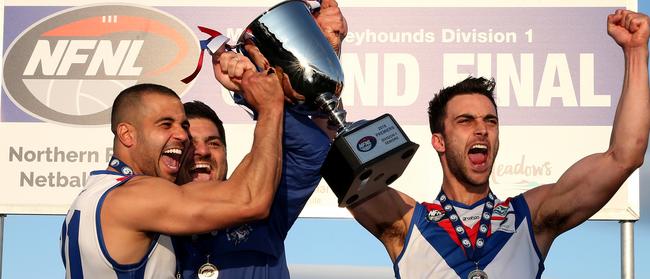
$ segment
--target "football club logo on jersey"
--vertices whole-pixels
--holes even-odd
[[[506,215],[508,212],[509,207],[507,206],[501,205],[497,205],[494,210],[493,215],[500,216],[506,216]]]
[[[444,213],[438,210],[434,210],[436,209],[429,211],[429,213],[427,215],[427,220],[430,221],[438,222],[444,217]]]
[[[178,79],[195,69],[200,48],[197,38],[187,26],[169,14],[152,8],[117,4],[76,7],[53,14],[35,23],[19,34],[7,49],[3,67],[4,71],[3,78],[4,91],[14,104],[26,113],[43,121],[76,125],[103,125],[110,123],[110,111],[114,99],[121,90],[138,83],[157,83],[171,88],[181,95],[189,88]]]
[[[245,224],[233,229],[227,229],[226,234],[228,240],[234,243],[234,245],[238,245],[239,244],[247,241],[249,237],[253,230],[251,226],[247,224]]]

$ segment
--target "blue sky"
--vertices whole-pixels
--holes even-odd
[[[287,250],[287,258],[290,265],[328,265],[339,266],[344,265],[390,267],[391,263],[385,251],[379,242],[353,220],[345,219],[299,219],[291,231],[286,242]],[[616,222],[590,222],[585,223],[562,235],[555,241],[545,262],[546,268],[543,278],[620,278],[620,225]],[[58,248],[60,227],[63,220],[63,216],[20,216],[12,215],[5,218],[5,225],[2,270],[2,279],[33,278],[63,278],[64,271]],[[650,150],[648,150],[641,172],[641,204],[642,218],[635,225],[635,278],[650,278],[650,265],[644,264],[650,262],[650,221],[646,215],[650,210]],[[639,1],[639,10],[645,13],[650,13],[650,4],[646,1]]]

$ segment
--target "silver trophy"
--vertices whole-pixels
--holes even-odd
[[[337,137],[320,172],[338,198],[339,206],[345,207],[363,199],[383,189],[397,179],[403,172],[419,146],[409,140],[392,116],[385,114],[374,120],[351,123],[346,122],[346,111],[340,107],[339,96],[343,87],[344,76],[339,60],[332,47],[320,30],[312,15],[318,5],[311,1],[284,1],[273,7],[255,19],[245,30],[239,38],[235,48],[253,61],[260,69],[279,66],[288,76],[293,89],[304,96],[305,100],[299,107],[308,111],[327,115],[330,124],[337,127]]]

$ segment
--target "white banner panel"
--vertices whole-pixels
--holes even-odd
[[[491,178],[491,185],[498,197],[505,198],[542,184],[554,182],[572,164],[585,155],[606,150],[612,121],[622,82],[623,60],[620,48],[606,35],[605,22],[607,14],[620,7],[636,8],[636,1],[351,1],[340,0],[350,28],[341,57],[345,78],[344,98],[349,120],[374,118],[388,112],[398,121],[410,138],[421,146],[405,173],[392,186],[422,201],[431,201],[439,190],[442,176],[437,156],[431,146],[426,111],[428,102],[441,87],[452,84],[469,75],[494,77],[501,125],[501,148]],[[275,1],[191,1],[185,2],[155,1],[109,4],[88,0],[66,2],[69,7],[53,1],[4,1],[2,92],[0,96],[0,132],[4,136],[0,150],[0,165],[5,179],[0,186],[0,213],[19,214],[63,214],[92,169],[105,169],[113,139],[108,127],[111,102],[120,90],[134,83],[155,82],[175,88],[184,101],[201,100],[213,107],[226,124],[230,165],[236,165],[249,149],[252,138],[252,122],[242,110],[233,104],[227,91],[217,86],[210,69],[206,69],[188,86],[179,81],[192,72],[198,58],[198,40],[206,37],[197,30],[198,25],[212,28],[236,39],[247,24]],[[593,217],[597,219],[639,219],[639,183],[636,171],[607,206]],[[336,199],[323,181],[303,212],[302,217],[349,217],[348,211],[336,207]]]

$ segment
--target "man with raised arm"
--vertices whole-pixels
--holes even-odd
[[[177,235],[207,232],[267,217],[281,174],[284,99],[282,87],[274,71],[270,69],[262,72],[247,71],[237,83],[241,87],[244,98],[258,113],[252,148],[227,181],[192,182],[179,188],[174,182],[180,167],[181,158],[188,147],[188,122],[180,99],[172,90],[160,85],[142,84],[129,87],[120,93],[113,104],[111,119],[111,129],[114,135],[114,155],[106,170],[92,172],[88,183],[70,207],[63,226],[61,239],[62,256],[66,271],[66,278],[175,278],[176,263],[169,235]]]
[[[517,196],[503,200],[497,198],[490,192],[489,179],[499,146],[499,123],[496,105],[493,96],[494,82],[483,78],[469,78],[453,86],[443,89],[429,102],[429,118],[432,135],[431,144],[438,154],[443,170],[442,189],[433,203],[419,203],[409,196],[390,188],[349,209],[355,218],[384,244],[393,263],[396,278],[463,278],[478,279],[493,278],[503,279],[540,278],[544,268],[543,263],[554,239],[562,233],[584,222],[606,204],[632,172],[642,165],[650,130],[650,91],[648,83],[648,39],[650,32],[650,21],[646,15],[624,10],[618,10],[607,17],[607,31],[614,41],[621,46],[625,59],[625,72],[622,91],[615,115],[609,148],[603,152],[587,156],[570,167],[557,182],[537,187]]]
[[[328,136],[333,136],[336,132],[327,129],[327,119],[323,118],[306,116],[287,107],[284,115],[283,150],[283,173],[268,219],[240,225],[201,235],[184,236],[173,238],[179,264],[179,272],[182,278],[190,279],[203,278],[235,278],[239,279],[272,278],[290,278],[286,259],[284,241],[289,231],[321,179],[320,168],[327,155],[330,143]],[[203,180],[212,179],[226,179],[225,174],[227,163],[225,159],[225,136],[215,112],[200,103],[193,102],[184,104],[190,123],[190,132],[195,148],[194,156],[186,166],[190,175],[181,175],[183,179]],[[260,52],[256,57],[255,65],[243,55],[232,52],[228,52],[214,56],[216,78],[227,88],[233,91],[241,90],[232,82],[238,80],[245,71],[253,70],[256,64],[261,70],[270,67]],[[347,24],[335,0],[324,0],[321,4],[321,8],[315,18],[321,30],[336,52],[340,53],[341,43],[347,32]],[[290,102],[305,98],[292,90],[286,75],[281,78],[286,92],[293,92],[286,98]],[[255,49],[248,49],[250,54]]]

